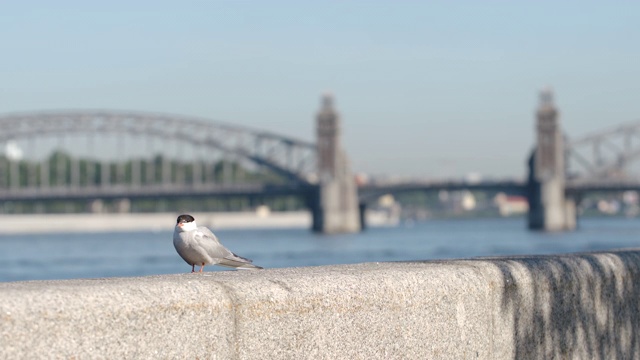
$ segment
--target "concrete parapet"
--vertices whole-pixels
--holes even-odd
[[[237,272],[223,272],[128,278],[0,283],[0,358],[154,358],[243,359],[516,359],[534,358],[640,359],[640,249],[558,256],[519,257],[423,262],[379,263]]]

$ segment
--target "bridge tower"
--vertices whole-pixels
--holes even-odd
[[[315,203],[311,205],[313,214],[313,231],[327,233],[344,233],[357,232],[361,230],[359,207],[356,184],[345,153],[341,147],[340,124],[339,116],[333,106],[333,100],[332,95],[323,95],[321,107],[316,117],[317,135],[317,167],[319,180],[318,195]]]
[[[576,218],[575,201],[565,197],[565,151],[563,137],[558,117],[558,112],[553,101],[553,94],[549,88],[540,93],[540,103],[536,113],[537,121],[536,125],[537,139],[537,145],[529,162],[528,198],[530,207],[528,218],[529,229],[552,231],[573,230],[576,226]]]

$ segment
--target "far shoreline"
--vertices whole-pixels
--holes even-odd
[[[149,231],[153,232],[172,231],[179,213],[166,212],[160,213],[103,213],[97,214],[89,213],[49,214],[0,214],[0,235],[56,233],[77,233]],[[262,212],[249,211],[245,212],[196,212],[192,213],[199,225],[209,227],[213,229],[264,229],[287,228],[311,228],[312,219],[310,212],[304,211],[278,212]],[[367,225],[372,226],[394,226],[398,223],[397,219],[390,218],[386,213],[367,212]]]

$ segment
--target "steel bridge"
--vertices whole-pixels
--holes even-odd
[[[314,196],[318,182],[316,144],[306,140],[208,119],[176,115],[95,110],[22,113],[0,115],[0,142],[5,152],[0,158],[0,202],[113,199],[167,199],[240,197],[297,196],[306,199]],[[565,136],[566,193],[578,197],[590,191],[640,190],[640,180],[633,173],[633,162],[640,157],[640,120],[574,139]],[[440,181],[412,181],[362,184],[358,190],[360,201],[363,205],[382,195],[413,191],[470,190],[527,195],[526,181],[491,181],[471,182],[444,180]]]
[[[589,192],[606,192],[640,191],[640,177],[633,167],[636,161],[640,159],[640,121],[634,121],[606,129],[602,131],[573,139],[565,135],[564,148],[566,181],[565,190],[567,195],[579,199]],[[523,180],[492,180],[474,181],[452,180],[409,181],[393,181],[364,185],[359,188],[361,201],[368,202],[385,194],[395,194],[403,192],[432,191],[458,191],[462,190],[492,192],[501,192],[509,195],[528,196],[529,188],[528,182]]]
[[[290,137],[199,118],[161,114],[107,111],[62,111],[0,115],[0,143],[4,143],[5,154],[0,159],[0,200],[4,202],[65,200],[126,199],[175,199],[299,195],[305,196],[314,183],[315,155],[315,144]]]

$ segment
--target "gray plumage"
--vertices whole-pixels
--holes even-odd
[[[263,269],[260,267],[252,264],[252,260],[237,255],[232,252],[223,246],[213,232],[207,228],[202,226],[196,226],[195,219],[189,215],[180,215],[178,219],[174,232],[173,239],[174,246],[179,255],[190,265],[192,265],[192,272],[195,272],[195,265],[201,266],[200,273],[205,265],[217,265],[240,269]]]

